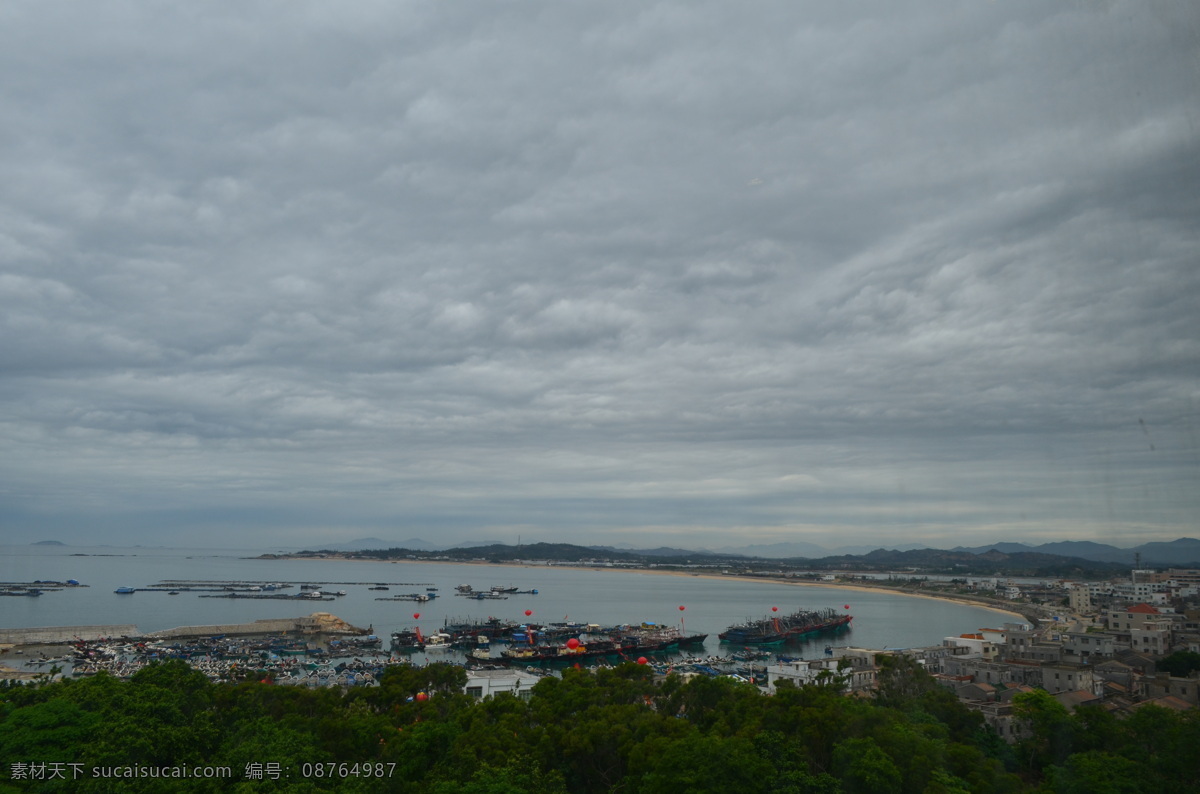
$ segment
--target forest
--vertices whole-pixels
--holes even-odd
[[[870,697],[846,696],[838,675],[804,687],[783,687],[769,697],[755,686],[727,678],[655,676],[649,668],[632,663],[601,670],[569,669],[540,681],[528,700],[505,694],[478,701],[463,693],[465,670],[445,664],[391,667],[376,687],[345,690],[275,685],[269,679],[218,684],[179,661],[151,665],[125,681],[105,675],[0,690],[0,791],[142,792],[379,791],[484,794],[595,792],[883,793],[946,794],[953,792],[1192,792],[1200,773],[1200,712],[1173,712],[1151,705],[1121,718],[1095,706],[1071,713],[1041,690],[1017,696],[1013,709],[1028,723],[1028,737],[1010,746],[909,659],[895,656],[880,673],[878,690]]]

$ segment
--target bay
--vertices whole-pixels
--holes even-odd
[[[706,651],[718,653],[717,633],[736,622],[795,611],[831,608],[854,615],[853,627],[832,637],[815,637],[791,648],[806,656],[829,643],[879,649],[937,645],[946,637],[1024,619],[991,609],[935,599],[832,586],[794,585],[726,577],[675,575],[621,569],[436,563],[323,560],[256,560],[261,552],[244,550],[31,546],[0,546],[0,582],[75,579],[88,586],[47,593],[37,598],[0,597],[0,628],[132,624],[143,632],[186,626],[246,622],[327,612],[381,635],[418,626],[427,633],[449,620],[497,618],[545,623],[563,620],[612,624],[651,622],[684,626],[689,633],[709,633]],[[164,592],[114,593],[116,587],[149,587],[165,579],[332,583],[321,588],[348,592],[332,602],[205,598],[189,591],[173,596]],[[498,585],[538,591],[537,595],[512,594],[508,599],[478,601],[454,596],[456,584],[482,589]],[[436,586],[439,597],[427,603],[379,601],[379,597],[425,590]],[[367,589],[375,582],[389,585],[388,592]]]

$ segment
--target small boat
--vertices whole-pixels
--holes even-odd
[[[434,651],[449,650],[451,647],[451,635],[444,633],[436,633],[425,638],[424,651]]]
[[[132,594],[136,592],[136,589],[131,587],[122,586],[115,589],[113,593],[120,594]]]
[[[171,591],[167,594],[172,595],[178,595],[181,593],[178,591]]]

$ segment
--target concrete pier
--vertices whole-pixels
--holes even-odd
[[[68,643],[77,639],[94,640],[138,636],[137,626],[130,624],[119,625],[44,627],[13,629],[0,629],[0,645],[53,644]]]
[[[328,613],[319,612],[305,617],[277,619],[263,619],[251,623],[180,627],[146,634],[145,638],[167,639],[210,636],[217,635],[247,635],[296,633],[309,635],[316,634],[367,634],[367,630],[356,627]]]
[[[295,633],[305,635],[330,634],[367,635],[367,630],[356,627],[329,613],[319,612],[305,617],[260,620],[249,623],[181,627],[143,634],[133,624],[117,625],[51,627],[0,629],[0,645],[64,644],[80,639],[89,640],[116,638],[170,639],[221,635],[234,636],[238,635],[279,634]]]

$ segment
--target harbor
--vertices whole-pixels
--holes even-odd
[[[755,683],[766,683],[768,653],[748,646],[722,656],[702,654],[707,635],[657,623],[622,624],[606,627],[596,623],[566,621],[543,624],[498,619],[445,618],[440,629],[425,635],[419,627],[393,632],[387,647],[371,626],[363,629],[325,611],[297,618],[262,619],[247,623],[194,625],[143,633],[132,625],[76,626],[0,630],[5,655],[20,665],[5,665],[2,676],[19,680],[107,674],[126,679],[153,663],[180,658],[215,681],[255,680],[309,686],[371,686],[389,665],[419,665],[440,661],[477,669],[517,667],[537,675],[551,675],[565,666],[607,667],[627,661],[651,666],[660,673],[679,672],[737,677]],[[790,626],[800,622],[799,612],[784,619]],[[807,624],[814,633],[813,619],[825,617],[813,612]],[[794,662],[798,657],[779,657],[778,662]]]
[[[707,576],[678,576],[639,571],[361,561],[259,560],[242,553],[218,554],[172,550],[120,555],[78,557],[60,549],[20,549],[1,564],[0,579],[31,584],[36,580],[81,583],[34,598],[6,598],[1,643],[25,648],[0,655],[0,663],[21,672],[49,675],[55,663],[25,666],[27,660],[63,657],[73,641],[132,638],[149,645],[223,634],[228,638],[273,635],[307,639],[314,653],[305,663],[325,661],[316,651],[325,651],[333,665],[363,662],[423,665],[431,662],[552,671],[568,666],[599,667],[645,658],[654,669],[681,671],[680,664],[696,664],[731,673],[772,662],[776,656],[824,659],[826,646],[899,647],[937,644],[945,637],[1007,619],[994,612],[963,604],[830,587],[792,587],[774,582]],[[817,635],[757,649],[747,643],[720,643],[718,635],[739,624],[802,609],[854,614],[853,623],[832,636]],[[612,628],[642,629],[643,625],[706,638],[690,646],[656,647],[648,640],[635,650],[617,644],[613,653],[599,653]],[[330,641],[364,635],[308,635],[299,622],[317,611],[333,613],[350,625],[382,638],[379,647],[350,649]],[[297,671],[299,657],[290,653],[266,661],[264,677],[291,680],[312,670]],[[534,658],[506,658],[506,649],[530,657],[528,643],[512,639],[536,626]],[[563,646],[574,638],[587,650],[570,654]],[[504,598],[453,597],[468,590]],[[769,658],[750,658],[754,650],[770,652]],[[301,595],[316,592],[336,603]],[[488,636],[486,656],[477,635]],[[602,629],[569,636],[590,625]],[[113,592],[122,586],[135,590],[127,595]]]

